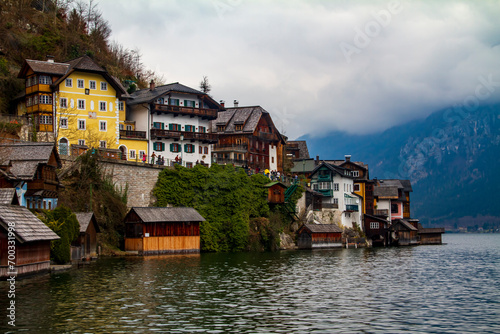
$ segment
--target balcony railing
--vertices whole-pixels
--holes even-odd
[[[233,164],[237,166],[243,166],[248,165],[248,161],[246,160],[232,159],[218,158],[213,162],[220,165],[229,164]]]
[[[317,189],[319,190],[315,190],[317,191],[323,195],[323,196],[328,197],[332,197],[333,195],[333,193],[331,189]]]
[[[354,204],[346,204],[346,211],[358,211],[358,205]]]
[[[329,209],[338,209],[338,203],[325,203],[327,204],[322,204],[322,208]]]
[[[326,182],[331,181],[331,176],[329,175],[319,175],[318,178],[318,182]]]
[[[389,210],[387,209],[381,209],[379,210],[375,210],[375,215],[380,216],[389,216]]]
[[[140,131],[124,130],[120,130],[120,139],[146,139],[146,131]]]
[[[154,110],[159,113],[164,112],[177,114],[181,114],[193,116],[197,116],[208,119],[217,119],[217,110],[215,109],[196,108],[192,107],[174,106],[170,105],[158,104],[154,104]]]
[[[153,128],[150,132],[152,139],[171,139],[180,140],[183,135],[183,140],[187,140],[198,141],[209,143],[217,143],[218,139],[218,134],[209,133],[191,132],[166,130]]]
[[[246,144],[237,144],[239,145],[233,144],[217,144],[219,145],[215,145],[213,149],[214,152],[219,152],[223,151],[227,152],[231,151],[242,152],[247,152],[248,148],[248,145]]]

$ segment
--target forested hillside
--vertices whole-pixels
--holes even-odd
[[[154,73],[143,66],[139,50],[129,50],[117,43],[109,40],[111,33],[111,27],[101,13],[95,1],[51,0],[0,0],[0,113],[12,112],[14,108],[13,99],[22,92],[25,82],[16,78],[24,59],[46,60],[47,55],[55,56],[55,61],[65,61],[85,55],[92,57],[96,62],[122,81],[132,90],[136,87],[142,88],[154,77]]]

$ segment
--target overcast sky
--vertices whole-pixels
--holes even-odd
[[[241,106],[259,105],[271,113],[275,125],[291,139],[307,134],[320,135],[336,130],[358,133],[378,132],[393,126],[424,117],[436,110],[466,103],[472,109],[476,101],[497,102],[500,98],[500,1],[397,1],[297,0],[275,1],[241,0],[147,0],[98,0],[100,9],[113,30],[111,39],[130,49],[140,48],[145,66],[163,75],[166,83],[179,82],[198,90],[202,76],[207,76],[212,87],[211,94],[216,101],[224,100],[230,107],[236,98]]]

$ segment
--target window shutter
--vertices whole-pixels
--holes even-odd
[[[172,143],[171,145],[170,143],[170,150],[171,152],[175,152],[175,146],[173,145],[176,145]]]
[[[161,145],[161,151],[165,151],[165,143],[160,143]]]
[[[162,131],[164,128],[164,123],[162,121],[161,126]]]

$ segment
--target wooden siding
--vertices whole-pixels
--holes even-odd
[[[329,233],[309,233],[304,230],[299,234],[298,241],[298,248],[301,249],[327,248],[343,247],[342,246],[341,232]]]
[[[129,238],[125,239],[125,251],[138,251],[145,255],[150,254],[172,253],[185,252],[200,252],[200,236],[172,236],[166,237],[161,237]]]
[[[143,238],[125,238],[125,251],[137,251],[142,252],[143,250]]]
[[[268,188],[268,202],[271,203],[276,204],[280,204],[285,202],[285,188],[278,184],[276,184]]]
[[[419,234],[420,240],[420,244],[425,245],[440,244],[438,245],[442,244],[442,233],[425,233],[423,234]]]

